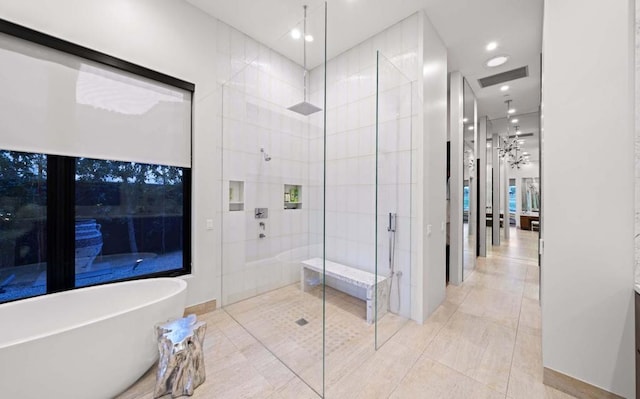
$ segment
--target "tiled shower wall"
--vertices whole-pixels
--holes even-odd
[[[411,202],[417,176],[411,170],[416,166],[411,162],[416,151],[412,138],[417,131],[418,100],[411,98],[417,96],[416,81],[420,72],[418,54],[418,18],[417,13],[329,61],[327,65],[327,76],[326,253],[327,259],[371,272],[375,271],[376,247],[378,251],[378,274],[388,275],[389,242],[387,228],[388,212],[398,213],[396,240],[396,266],[402,271],[399,308],[396,287],[391,290],[391,310],[408,317],[411,313]],[[321,185],[312,187],[310,237],[311,243],[322,244],[322,197],[318,194],[322,194],[322,130],[316,130],[310,141],[310,178]],[[376,49],[381,52],[380,85],[380,125],[378,155],[378,238],[376,246],[376,185]],[[312,102],[322,103],[324,68],[318,67],[311,72]],[[322,126],[322,115],[312,117],[312,126]],[[350,292],[352,287],[342,285],[341,290]],[[327,282],[339,286],[339,282]]]
[[[302,99],[302,67],[227,25],[220,22],[218,32],[223,45],[218,45],[219,57],[231,70],[232,79],[223,84],[222,97],[222,227],[222,303],[226,305],[298,281],[300,273],[299,259],[306,258],[309,232],[308,190],[309,156],[307,119],[286,109]],[[244,211],[229,211],[229,181],[241,181],[244,185]],[[302,209],[284,209],[284,184],[302,186],[301,195]],[[255,219],[255,208],[268,208],[268,218]],[[261,148],[272,158],[266,161]]]

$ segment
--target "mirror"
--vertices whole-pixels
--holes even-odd
[[[462,272],[463,280],[470,271],[474,269],[477,252],[476,248],[478,208],[478,184],[476,162],[477,158],[476,154],[477,132],[476,98],[466,78],[463,84],[463,156],[462,158],[463,178],[463,267]]]

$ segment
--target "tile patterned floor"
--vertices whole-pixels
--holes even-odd
[[[389,341],[377,351],[373,350],[372,327],[365,323],[363,303],[336,291],[328,290],[326,310],[327,317],[326,398],[442,398],[565,399],[572,397],[542,384],[540,308],[538,298],[537,233],[512,229],[511,239],[499,247],[488,247],[488,258],[479,258],[475,268],[460,286],[448,286],[446,299],[423,326],[391,316],[384,328]],[[296,286],[289,286],[205,315],[200,318],[208,323],[205,354],[208,379],[194,394],[193,398],[316,398],[321,376],[321,350],[322,328],[318,318],[322,311],[317,293],[301,294]],[[151,398],[155,375],[150,371],[117,399]],[[291,320],[303,317],[311,322],[303,327],[292,327]]]

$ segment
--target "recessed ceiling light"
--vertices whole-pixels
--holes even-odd
[[[523,152],[523,155],[529,155],[529,153],[527,152]]]
[[[466,117],[462,119],[463,123],[469,122],[468,121],[468,117],[467,119]]]
[[[494,41],[489,43],[486,46],[486,50],[488,51],[492,51],[496,49],[498,45],[496,44],[498,43]]]
[[[501,55],[501,56],[494,57],[490,59],[486,62],[486,66],[491,67],[496,67],[502,65],[508,61],[509,57],[505,55]]]
[[[470,126],[469,125],[468,130],[473,131],[474,130],[474,126]]]
[[[491,146],[491,144],[489,143],[487,143],[487,148],[490,148]]]
[[[515,118],[511,120],[512,124],[513,122],[514,124],[519,122],[519,119]]]
[[[294,29],[291,30],[291,37],[296,40],[301,38],[302,35],[299,29],[294,28]]]
[[[306,35],[305,38],[306,41],[309,42],[313,42],[314,39],[312,35]]]
[[[508,111],[508,114],[514,114],[516,111],[516,109],[512,108],[511,107]]]
[[[508,85],[504,85],[500,87],[501,92],[502,91],[506,91],[509,90],[510,86]]]

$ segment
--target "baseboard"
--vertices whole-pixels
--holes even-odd
[[[582,381],[545,367],[543,373],[543,380],[544,384],[575,397],[583,399],[625,399],[622,397]]]
[[[192,314],[200,315],[214,311],[216,308],[216,299],[199,304],[191,306],[186,308],[184,312],[185,315]]]

